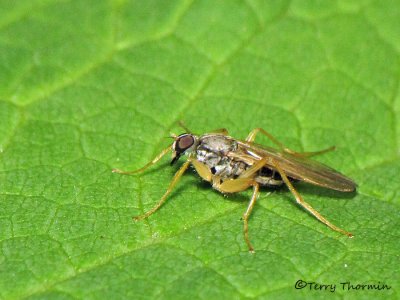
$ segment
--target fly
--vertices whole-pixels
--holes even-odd
[[[306,202],[293,186],[293,182],[302,181],[325,188],[343,192],[354,192],[357,186],[352,180],[331,168],[310,159],[310,157],[334,150],[334,147],[315,152],[296,152],[287,148],[268,132],[261,128],[257,128],[250,132],[245,140],[239,140],[231,137],[226,129],[219,129],[203,135],[195,135],[184,127],[187,132],[177,136],[173,134],[174,142],[143,167],[137,170],[128,172],[114,169],[113,172],[124,174],[140,173],[159,161],[163,156],[172,151],[171,166],[184,155],[188,158],[174,176],[167,190],[156,205],[144,214],[134,217],[135,220],[141,220],[150,216],[161,207],[185,171],[192,165],[201,178],[211,183],[212,187],[222,193],[229,194],[243,191],[251,187],[253,191],[249,204],[243,216],[243,226],[244,238],[250,252],[255,252],[249,238],[248,221],[259,194],[260,186],[273,187],[285,184],[294,196],[297,203],[319,220],[333,230],[353,238],[351,233],[336,226],[330,222]],[[279,149],[258,145],[253,142],[259,132],[269,138]]]

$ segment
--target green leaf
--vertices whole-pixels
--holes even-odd
[[[374,1],[213,1],[209,0],[143,1],[116,0],[108,1],[21,0],[0,2],[0,298],[5,299],[111,299],[194,298],[217,299],[273,298],[320,299],[329,296],[339,299],[399,299],[399,240],[400,108],[399,85],[400,19],[399,0]],[[243,238],[241,217],[247,206],[251,191],[224,197],[192,171],[187,172],[162,208],[145,221],[133,222],[132,217],[150,209],[163,195],[178,166],[169,167],[167,158],[143,174],[127,176],[111,173],[112,168],[133,169],[141,167],[170,143],[169,132],[181,133],[178,120],[183,120],[193,132],[202,133],[225,126],[233,137],[243,138],[254,128],[263,127],[289,147],[301,151],[313,151],[336,145],[338,150],[316,158],[354,179],[358,184],[358,192],[351,196],[303,184],[296,185],[304,199],[335,224],[353,233],[353,240],[332,231],[298,206],[292,194],[285,189],[274,191],[263,190],[250,220],[250,234],[256,253],[250,255]],[[342,283],[390,285],[390,290],[343,290]],[[326,285],[336,284],[336,291],[320,290],[314,284],[298,291],[294,286],[299,279]],[[266,138],[259,137],[259,143],[270,144]]]

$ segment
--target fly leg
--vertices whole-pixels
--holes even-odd
[[[227,179],[223,180],[218,176],[212,175],[212,184],[214,188],[223,193],[234,193],[243,191],[247,189],[248,187],[253,186],[256,182],[254,179],[254,173],[261,169],[266,164],[267,158],[263,158],[257,162],[248,169],[241,174],[238,178],[234,179]]]
[[[249,134],[246,139],[246,142],[253,143],[256,137],[256,136],[259,132],[266,136],[284,152],[300,157],[309,157],[322,154],[331,151],[335,150],[335,146],[330,147],[322,150],[321,151],[309,152],[297,152],[288,148],[283,144],[277,140],[274,136],[265,130],[261,128],[254,128]]]
[[[149,167],[156,163],[166,154],[172,149],[172,146],[169,146],[166,148],[160,153],[152,160],[146,164],[146,165],[139,169],[131,171],[124,171],[117,169],[113,169],[112,172],[114,173],[125,174],[129,174],[140,173],[147,169]]]
[[[288,178],[283,170],[276,161],[272,161],[272,163],[274,167],[279,173],[281,175],[282,179],[295,197],[297,203],[300,205],[320,221],[326,225],[333,230],[341,233],[351,238],[353,237],[353,234],[342,229],[332,224],[317,211],[306,202],[305,202],[301,196],[294,187]]]
[[[221,133],[223,135],[227,135],[229,134],[227,129],[225,128],[217,128],[219,129],[215,129],[209,132],[210,133]],[[185,123],[182,120],[178,122],[178,125],[186,131],[186,133],[192,133],[188,128]]]
[[[251,186],[253,186],[253,193],[251,199],[249,203],[246,211],[243,216],[244,226],[244,237],[250,252],[254,253],[254,249],[249,239],[248,232],[248,220],[254,206],[259,195],[259,184],[250,177],[254,172],[248,173],[245,178],[231,179],[222,182],[219,176],[214,176],[208,166],[196,160],[192,160],[191,163],[195,168],[198,174],[205,180],[213,183],[213,187],[220,191],[224,193],[233,193],[242,191],[246,189]],[[249,169],[256,169],[256,171],[261,168],[259,164],[252,167]],[[262,161],[263,165],[265,164],[265,161]]]
[[[187,169],[192,161],[188,160],[182,166],[175,174],[167,190],[164,194],[160,200],[153,208],[141,215],[133,217],[134,220],[140,220],[144,219],[148,217],[159,209],[163,204],[166,201],[167,197],[171,192],[180,179],[183,174]]]
[[[221,192],[226,193],[233,193],[243,191],[253,185],[253,193],[251,199],[245,212],[243,216],[244,227],[243,228],[244,238],[250,252],[254,253],[254,248],[251,243],[249,238],[248,229],[248,220],[250,216],[257,199],[259,195],[259,184],[251,178],[246,178],[230,179],[225,181],[221,183],[220,179],[216,175],[214,178],[215,182],[212,186]]]
[[[252,186],[253,188],[253,193],[251,199],[245,212],[243,215],[243,228],[244,238],[250,252],[254,253],[254,248],[251,243],[249,238],[248,227],[248,220],[250,216],[257,199],[259,195],[259,185],[254,179],[254,173],[261,169],[266,163],[266,158],[258,161],[254,165],[244,172],[236,179],[230,179],[223,181],[217,176],[213,176],[213,187],[220,191],[224,193],[233,193],[242,191]]]
[[[213,175],[209,167],[206,165],[202,163],[197,160],[193,159],[190,160],[190,161],[195,168],[196,171],[199,175],[203,179],[211,183]]]
[[[249,239],[248,232],[248,218],[249,218],[257,199],[259,195],[259,184],[254,182],[253,187],[253,193],[251,199],[245,212],[243,216],[244,226],[244,237],[249,249],[249,252],[253,253],[255,252],[253,247]]]
[[[217,128],[219,129],[215,129],[209,132],[210,133],[219,133],[223,135],[228,135],[229,133],[227,129],[225,128]]]
[[[300,157],[310,157],[319,155],[332,151],[333,151],[337,148],[334,146],[332,146],[325,149],[317,151],[307,152],[295,152],[293,150],[290,154]]]

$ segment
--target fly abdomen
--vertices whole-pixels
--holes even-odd
[[[255,179],[258,183],[262,185],[267,186],[275,187],[280,186],[284,183],[281,176],[278,171],[275,170],[267,167],[264,167],[259,170]],[[295,181],[297,181],[292,178],[288,177],[288,178],[291,182]]]

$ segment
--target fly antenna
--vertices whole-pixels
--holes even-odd
[[[169,133],[171,134],[168,136],[164,136],[164,138],[172,139],[176,140],[177,139],[177,135],[173,133]]]
[[[188,133],[192,134],[191,130],[189,130],[185,124],[181,119],[179,122],[178,120],[178,125],[185,130],[186,133]]]

